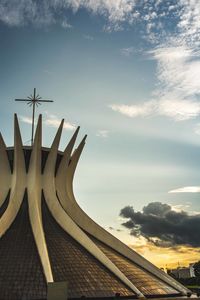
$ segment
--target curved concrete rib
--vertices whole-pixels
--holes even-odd
[[[72,185],[74,173],[80,156],[84,147],[87,135],[85,135],[83,139],[77,148],[73,153],[69,166],[68,165],[66,169],[62,168],[62,173],[58,174],[61,176],[56,176],[56,189],[58,196],[59,199],[62,206],[65,210],[72,217],[73,215],[73,211],[76,215],[76,211],[80,216],[82,216],[80,213],[80,208],[75,200],[74,201],[73,194],[73,187]],[[64,166],[64,156],[61,162]],[[78,208],[77,212],[76,208]]]
[[[64,121],[64,119],[62,119],[61,123],[58,129],[55,137],[53,142],[49,153],[48,156],[44,169],[44,173],[43,171],[44,176],[42,177],[50,176],[50,179],[52,179],[52,176],[50,175],[54,175],[55,171],[56,164],[58,151],[58,147],[59,145],[62,132]],[[55,184],[55,176],[53,176],[53,182],[50,182],[50,184]]]
[[[14,124],[14,166],[11,184],[11,191],[9,203],[7,208],[5,212],[0,220],[0,238],[4,234],[11,225],[15,218],[18,212],[22,202],[25,191],[26,179],[26,173],[24,156],[20,131],[17,116],[15,113]]]
[[[42,125],[41,116],[40,114],[38,121],[33,147],[31,155],[29,172],[27,176],[27,186],[28,196],[29,212],[29,216],[31,224],[34,237],[39,254],[43,269],[47,282],[53,282],[53,277],[50,263],[47,248],[43,229],[41,209],[41,137]]]
[[[186,295],[188,291],[184,286],[175,281],[169,276],[157,268],[155,266],[117,239],[96,223],[83,211],[77,203],[74,195],[73,188],[73,180],[76,167],[78,162],[85,143],[82,140],[82,142],[77,149],[73,154],[67,173],[67,179],[65,183],[66,187],[65,190],[62,186],[61,182],[57,181],[57,191],[59,199],[62,205],[65,210],[74,221],[79,226],[84,230],[123,255],[135,263],[148,271],[155,276],[174,288],[183,294]]]
[[[64,153],[59,166],[56,176],[59,180],[64,180],[65,183],[66,179],[66,176],[71,153],[75,143],[80,127],[78,126],[70,141],[64,151]]]
[[[51,213],[60,226],[79,243],[90,253],[96,258],[107,268],[119,278],[122,282],[126,284],[126,286],[130,287],[135,294],[139,297],[144,297],[143,295],[109,259],[107,257],[93,242],[73,221],[67,214],[63,209],[60,204],[56,195],[55,180],[54,171],[55,169],[57,153],[63,124],[63,121],[59,128],[53,143],[49,154],[47,160],[43,175],[43,185],[44,197],[48,207]]]
[[[7,154],[6,151],[6,146],[2,136],[0,132],[0,188],[1,186],[0,193],[0,207],[4,202],[11,186],[11,172]]]

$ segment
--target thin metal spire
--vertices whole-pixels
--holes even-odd
[[[33,145],[34,132],[35,116],[35,110],[36,106],[41,105],[42,102],[53,102],[53,100],[47,100],[41,99],[43,98],[38,95],[40,94],[36,94],[36,88],[34,88],[34,92],[32,96],[32,94],[25,99],[15,99],[15,101],[26,102],[27,102],[27,103],[31,108],[31,106],[33,107],[32,114],[32,126],[31,141],[31,145]]]

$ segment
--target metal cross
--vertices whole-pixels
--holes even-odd
[[[40,94],[36,94],[36,88],[34,88],[34,93],[27,97],[27,99],[15,99],[15,101],[27,102],[27,103],[30,107],[33,106],[32,117],[32,128],[31,141],[31,145],[33,145],[34,131],[35,115],[35,110],[36,106],[41,105],[41,102],[53,102],[53,100],[44,100],[38,95]]]

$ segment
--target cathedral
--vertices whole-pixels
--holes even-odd
[[[75,146],[79,128],[77,128],[63,152],[59,151],[59,146],[64,120],[62,120],[55,137],[50,148],[42,147],[42,115],[38,119],[37,126],[32,145],[28,146],[23,145],[17,115],[14,115],[14,147],[7,147],[1,134],[0,137],[0,300],[47,300],[81,299],[106,299],[171,298],[183,297],[190,295],[190,291],[105,230],[91,219],[78,205],[73,190],[73,180],[76,168],[86,141],[86,135],[79,144]]]

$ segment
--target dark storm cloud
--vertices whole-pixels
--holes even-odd
[[[179,212],[174,211],[170,205],[159,203],[161,202],[152,202],[143,208],[143,212],[135,212],[132,206],[127,206],[122,209],[120,213],[120,216],[128,220],[122,224],[124,226],[130,230],[130,234],[136,236],[142,236],[153,243],[157,246],[166,247],[170,246],[185,245],[195,247],[200,247],[200,214],[190,216],[187,212],[183,211]]]

